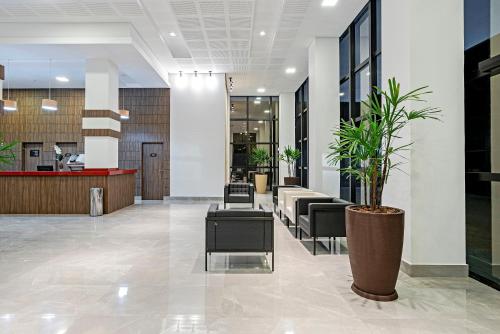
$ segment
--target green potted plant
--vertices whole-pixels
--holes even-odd
[[[287,164],[288,172],[289,177],[284,177],[284,181],[285,185],[300,185],[301,181],[299,177],[296,177],[296,168],[295,170],[296,161],[300,158],[301,154],[300,150],[293,148],[290,146],[286,146],[282,154],[280,154],[279,159]]]
[[[250,157],[251,163],[257,165],[257,172],[255,175],[255,186],[256,192],[262,194],[266,193],[267,187],[267,175],[262,167],[268,165],[271,159],[270,155],[268,153],[265,149],[261,148],[255,148],[251,153]]]
[[[329,163],[338,167],[341,160],[350,159],[350,167],[338,168],[342,172],[358,179],[363,183],[364,197],[364,205],[349,206],[346,210],[346,228],[349,256],[353,278],[352,290],[359,295],[372,300],[385,301],[395,300],[398,296],[395,289],[401,260],[404,234],[404,211],[400,209],[381,205],[384,188],[390,175],[402,163],[391,160],[395,155],[399,155],[411,147],[411,143],[401,143],[400,131],[413,121],[420,119],[436,119],[441,109],[429,107],[413,110],[407,109],[420,102],[425,102],[422,97],[431,93],[425,86],[404,94],[400,93],[400,84],[393,78],[388,81],[389,88],[387,92],[375,87],[373,94],[368,96],[367,101],[362,102],[365,108],[360,120],[343,121],[339,129],[334,132],[335,140],[330,146]]]
[[[2,133],[0,133],[0,169],[1,169],[3,165],[10,165],[15,160],[16,156],[14,152],[13,151],[14,147],[18,144],[17,140],[6,144]]]

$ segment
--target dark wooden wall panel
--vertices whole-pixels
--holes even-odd
[[[47,165],[54,164],[54,153],[53,146],[57,143],[77,143],[78,153],[84,153],[84,146],[81,125],[82,114],[84,107],[84,89],[52,89],[52,98],[58,101],[59,110],[55,112],[41,111],[41,100],[48,97],[48,89],[11,89],[10,93],[11,99],[18,100],[18,111],[0,114],[0,132],[4,133],[7,141],[16,140],[23,142],[43,142],[42,163]],[[122,137],[119,144],[119,167],[126,169],[137,169],[135,188],[136,196],[141,196],[141,147],[143,142],[164,142],[163,172],[165,185],[164,196],[170,195],[170,146],[170,94],[169,89],[161,89],[139,88],[137,89],[120,89],[120,107],[130,110],[130,120],[122,120]],[[22,145],[18,145],[16,149],[17,160],[10,170],[22,170]],[[8,93],[4,89],[4,96]]]

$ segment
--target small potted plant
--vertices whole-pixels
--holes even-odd
[[[295,169],[296,161],[301,157],[301,152],[297,149],[293,148],[290,146],[286,146],[282,154],[280,154],[279,159],[287,164],[288,172],[289,177],[284,177],[284,181],[285,185],[301,185],[301,181],[299,177],[296,177],[296,167]]]
[[[346,228],[349,256],[353,278],[352,290],[360,296],[377,301],[390,301],[399,298],[395,289],[402,255],[404,228],[404,210],[382,205],[382,195],[390,174],[402,164],[392,159],[411,147],[411,143],[403,143],[399,132],[413,121],[420,119],[436,119],[441,110],[437,108],[427,107],[420,109],[409,109],[419,102],[424,102],[423,97],[431,93],[425,86],[404,94],[400,92],[400,84],[393,78],[388,81],[389,89],[385,91],[375,87],[372,95],[363,104],[365,108],[359,122],[352,121],[343,121],[339,129],[334,132],[335,140],[330,146],[330,163],[337,167],[344,158],[351,162],[349,166],[338,168],[342,172],[362,181],[364,193],[364,205],[349,206],[346,210]]]
[[[19,143],[17,141],[13,141],[9,143],[6,143],[5,141],[2,133],[0,133],[0,168],[4,165],[8,165],[12,164],[16,157],[15,153],[13,151],[14,147]]]
[[[262,194],[266,193],[267,187],[267,174],[263,170],[262,166],[267,166],[271,160],[270,156],[266,150],[262,148],[257,148],[252,151],[250,158],[251,162],[257,166],[257,172],[255,175],[255,186],[256,192]]]
[[[54,145],[55,157],[56,167],[56,171],[58,171],[63,170],[64,166],[63,162],[64,156],[61,149],[58,145]]]

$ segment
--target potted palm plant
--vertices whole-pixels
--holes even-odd
[[[293,148],[290,146],[286,146],[282,154],[280,154],[279,159],[287,164],[288,172],[289,177],[284,177],[284,181],[285,185],[300,185],[301,181],[299,177],[296,177],[296,168],[295,170],[296,161],[300,158],[301,152],[297,149]]]
[[[340,172],[359,179],[363,183],[364,197],[364,205],[353,205],[346,208],[346,227],[349,256],[353,278],[352,290],[359,295],[372,300],[389,301],[397,299],[396,285],[402,254],[404,230],[404,210],[382,205],[382,197],[385,186],[391,173],[401,163],[392,160],[395,155],[399,155],[411,147],[411,143],[402,143],[399,134],[410,122],[421,119],[437,119],[440,109],[429,107],[407,110],[419,102],[424,102],[423,97],[431,93],[425,86],[404,94],[400,92],[400,84],[393,78],[388,81],[388,92],[375,87],[373,93],[363,103],[365,110],[359,121],[343,121],[339,129],[334,132],[335,140],[330,146],[329,163],[338,167],[341,160],[348,159],[351,166],[339,168]]]
[[[3,134],[0,133],[0,167],[1,169],[2,165],[7,165],[12,164],[16,157],[15,153],[13,151],[14,147],[18,144],[17,140],[6,144],[4,139]]]
[[[256,192],[262,194],[266,193],[267,187],[267,175],[262,167],[268,165],[271,159],[270,155],[268,153],[265,149],[261,148],[255,148],[252,152],[250,156],[251,163],[255,164],[257,167],[257,172],[255,175],[255,186]]]

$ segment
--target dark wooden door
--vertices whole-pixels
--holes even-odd
[[[23,153],[22,158],[22,171],[36,171],[38,165],[43,165],[43,143],[34,143],[24,142],[22,148]],[[51,165],[55,165],[53,161],[51,161]]]
[[[142,148],[142,199],[147,200],[162,200],[163,198],[164,188],[162,164],[163,158],[163,143],[143,143]]]

